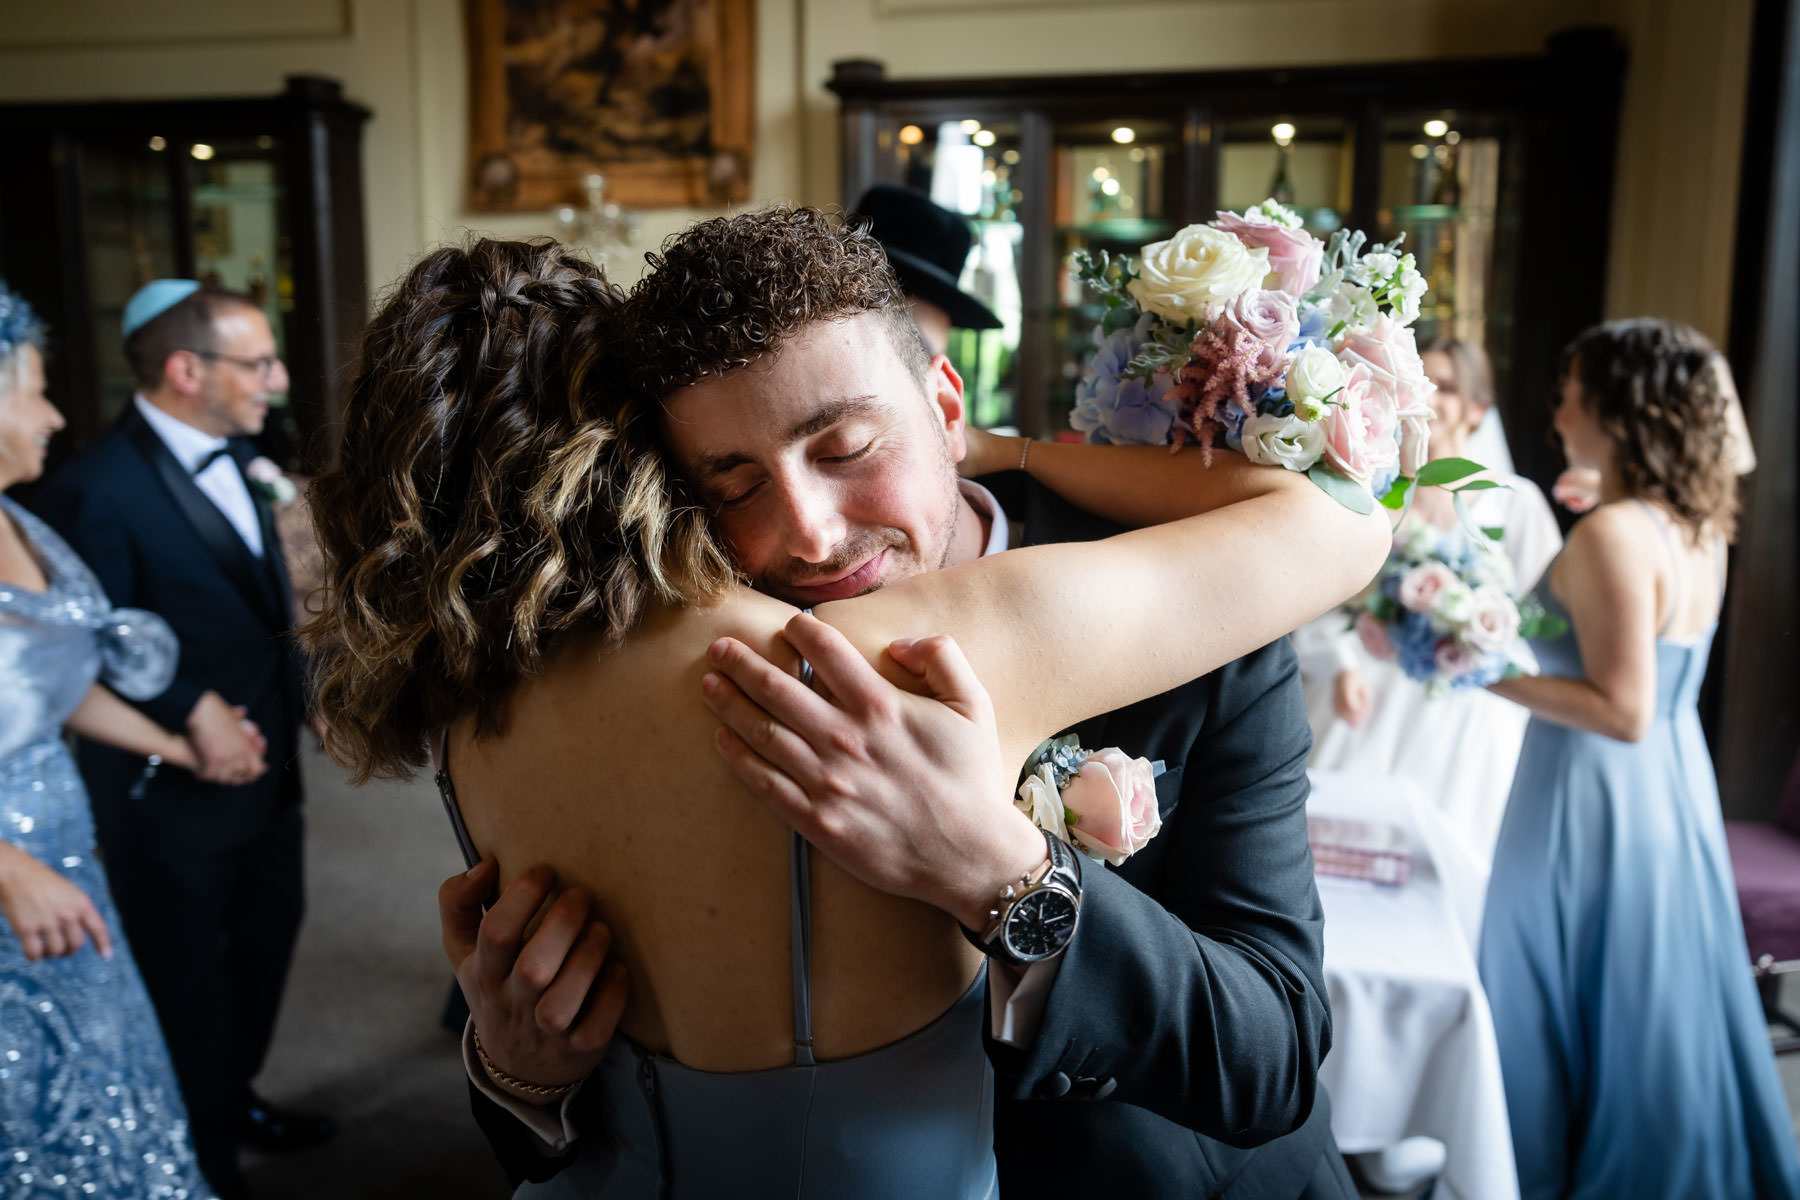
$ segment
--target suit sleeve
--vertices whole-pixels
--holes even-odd
[[[1161,833],[1169,841],[1148,879],[1095,867],[1086,870],[1080,926],[1063,960],[1033,1044],[1023,1051],[988,1042],[1001,1087],[1017,1099],[1111,1100],[1141,1106],[1210,1138],[1247,1148],[1299,1129],[1314,1107],[1318,1066],[1330,1044],[1330,1024],[1322,968],[1322,920],[1305,828],[1306,762],[1311,744],[1294,653],[1285,638],[1186,687],[1210,689],[1205,716],[1182,761],[1178,804]],[[1172,713],[1185,707],[1166,696],[1153,703]],[[1167,756],[1168,739],[1151,732],[1150,744]],[[1116,716],[1108,735],[1125,733]]]
[[[136,559],[125,520],[97,490],[72,479],[58,478],[46,485],[35,499],[34,511],[62,536],[99,581],[109,601],[116,606],[149,607],[138,594]],[[179,673],[166,690],[150,700],[132,703],[164,728],[179,732],[186,729],[188,715],[205,689],[204,685]]]

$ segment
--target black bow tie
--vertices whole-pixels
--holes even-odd
[[[218,459],[231,457],[229,446],[221,446],[210,451],[192,471],[192,476],[197,477],[206,471]]]

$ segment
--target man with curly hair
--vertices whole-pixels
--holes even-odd
[[[1356,1196],[1329,1130],[1329,1106],[1315,1076],[1331,1037],[1322,965],[1322,917],[1305,836],[1307,725],[1295,656],[1285,639],[1160,697],[1082,724],[1083,746],[1117,745],[1169,765],[1157,785],[1163,833],[1119,869],[1090,866],[1079,878],[1080,920],[1071,937],[1035,962],[1015,959],[990,939],[988,1052],[997,1076],[995,1151],[1007,1195],[1227,1196],[1247,1200]],[[812,209],[777,209],[700,223],[670,241],[628,301],[627,321],[643,407],[744,574],[759,588],[804,608],[1021,544],[1100,538],[1116,530],[1012,470],[958,482],[968,444],[961,381],[944,357],[928,352],[880,247],[858,225],[839,226]],[[945,805],[985,806],[1004,816],[1011,797],[971,795],[954,762],[938,762],[927,739],[878,706],[838,717],[855,735],[815,749],[832,775],[864,784],[843,797],[847,819],[826,829],[769,782],[789,764],[770,742],[771,718],[799,739],[820,714],[785,706],[733,672],[744,692],[715,708],[741,737],[725,754],[742,778],[817,849],[871,886],[935,903],[979,938],[988,906],[1003,907],[1008,871],[953,851],[920,854]],[[571,986],[534,941],[479,928],[491,872],[447,885],[446,946],[483,945],[474,1014],[528,1011],[548,979]],[[580,1098],[537,1110],[489,1086],[472,1066],[477,1113],[513,1178],[547,1179],[581,1149]],[[528,871],[500,902],[516,912],[546,881]],[[816,389],[782,387],[770,369],[779,358],[784,376],[818,380]],[[505,1061],[506,1048],[481,1025],[489,1059]],[[796,645],[824,669],[832,645]],[[871,771],[868,761],[908,764],[906,771]]]

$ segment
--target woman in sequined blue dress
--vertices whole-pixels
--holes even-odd
[[[175,668],[176,640],[161,619],[145,611],[111,608],[95,578],[60,538],[11,500],[0,495],[0,1194],[14,1200],[43,1197],[194,1198],[213,1196],[195,1165],[184,1107],[155,1016],[120,928],[96,851],[88,797],[61,736],[64,727],[176,766],[195,766],[193,748],[117,698],[149,698],[167,686]],[[20,299],[0,284],[0,491],[41,474],[46,444],[64,422],[44,396],[40,327]]]

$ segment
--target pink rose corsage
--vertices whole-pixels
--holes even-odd
[[[1033,755],[1033,769],[1019,789],[1015,805],[1040,828],[1059,837],[1092,858],[1118,867],[1159,833],[1162,822],[1153,780],[1164,772],[1164,763],[1127,756],[1116,746],[1088,752],[1071,736],[1048,741]]]

